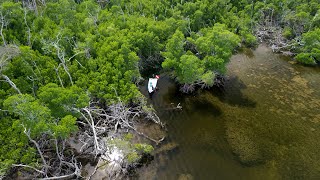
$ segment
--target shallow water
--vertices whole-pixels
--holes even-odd
[[[162,120],[167,123],[168,135],[166,141],[162,143],[162,147],[174,145],[171,151],[169,147],[164,151],[156,153],[154,160],[147,166],[142,168],[138,171],[139,179],[243,179],[247,180],[254,179],[320,179],[320,83],[320,69],[300,66],[293,63],[280,55],[273,54],[266,46],[260,45],[255,51],[245,50],[241,53],[234,55],[228,65],[227,78],[224,90],[216,88],[208,90],[201,90],[192,95],[182,95],[178,92],[174,82],[167,77],[162,77],[158,83],[159,91],[155,93],[151,102],[154,106]],[[173,109],[178,103],[182,106],[182,110]],[[142,88],[142,93],[147,94],[146,88]]]

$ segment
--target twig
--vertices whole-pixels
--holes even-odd
[[[17,167],[24,167],[32,169],[37,172],[43,174],[45,174],[45,172],[39,170],[31,166],[22,164],[12,164],[12,166]]]

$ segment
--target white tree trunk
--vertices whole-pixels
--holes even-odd
[[[5,81],[9,83],[12,88],[16,90],[19,94],[21,94],[20,90],[19,90],[15,84],[15,83],[12,82],[9,77],[3,74],[2,73],[2,77],[6,80]]]
[[[1,22],[0,33],[3,43],[4,46],[8,45],[6,43],[6,42],[3,32],[3,30],[6,24],[6,20],[1,11],[0,14],[0,19],[1,17],[0,22]]]

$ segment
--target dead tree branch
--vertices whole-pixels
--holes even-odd
[[[44,172],[33,167],[28,165],[20,164],[12,164],[12,166],[17,167],[22,167],[29,168],[41,174],[45,175],[45,172]]]
[[[9,22],[6,18],[6,14],[5,16],[1,10],[0,11],[0,33],[4,47],[5,46],[7,45],[3,32],[4,28],[8,26],[7,25],[9,24]]]
[[[40,156],[44,167],[45,169],[45,173],[46,173],[48,166],[46,161],[41,150],[39,145],[36,141],[31,138],[30,133],[30,128],[28,131],[23,125],[24,129],[24,133],[33,144],[35,145]]]
[[[9,77],[3,74],[2,73],[2,77],[6,80],[5,81],[9,83],[12,88],[16,90],[20,95],[21,93],[21,92],[17,87],[14,82],[11,81]]]

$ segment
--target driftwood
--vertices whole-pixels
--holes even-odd
[[[175,103],[170,103],[170,106],[172,107],[166,108],[164,109],[167,110],[182,110],[182,107],[179,102],[176,107],[174,104]]]

